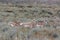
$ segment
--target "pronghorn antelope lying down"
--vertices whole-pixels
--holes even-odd
[[[24,23],[19,23],[11,22],[7,24],[13,27],[18,26],[28,27],[32,28],[36,25],[33,23],[28,22]]]
[[[32,28],[37,27],[43,27],[44,23],[45,22],[36,22],[38,23],[34,22],[28,22],[22,23],[24,22],[20,22],[14,21],[16,22],[10,22],[7,24],[13,27],[18,26],[28,27]]]

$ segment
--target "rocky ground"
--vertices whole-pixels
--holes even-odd
[[[31,6],[33,5],[25,5],[27,4],[23,5],[18,5],[8,4],[10,5],[6,4],[0,4],[0,40],[60,40],[60,6],[56,5],[48,5],[42,4],[41,6],[41,4],[36,6],[36,5]],[[18,22],[26,23],[27,22],[33,22],[31,23],[43,21],[43,23],[46,23],[44,25],[40,26],[34,26],[34,28],[30,28],[30,26],[28,27],[24,27],[24,25],[20,26],[22,25],[13,26],[13,27],[10,25],[8,24],[11,22],[15,22],[15,21]],[[33,20],[34,21],[32,21],[32,20]],[[18,23],[16,23],[16,24],[17,24]],[[34,25],[34,24],[33,23],[33,25]]]

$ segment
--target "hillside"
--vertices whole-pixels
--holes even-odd
[[[30,3],[28,4],[32,3],[36,3],[34,2],[39,3],[50,4],[60,4],[60,0],[0,0],[0,2],[5,3],[10,3],[8,2],[12,3],[16,3],[14,4],[21,3]]]
[[[4,4],[0,4],[0,40],[60,40],[60,6],[56,5],[52,5],[40,4],[38,6],[34,5],[26,5],[28,4],[22,5],[18,5],[8,4],[10,5]]]

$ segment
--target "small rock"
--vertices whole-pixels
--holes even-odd
[[[4,32],[8,30],[8,28],[4,28],[2,31]]]
[[[53,34],[53,37],[56,38],[59,36],[57,34]]]

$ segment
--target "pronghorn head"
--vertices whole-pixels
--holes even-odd
[[[11,27],[18,26],[20,25],[20,22],[15,21],[13,22],[9,22],[8,25],[13,26]]]

